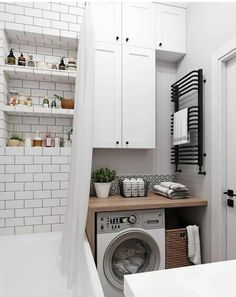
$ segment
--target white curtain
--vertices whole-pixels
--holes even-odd
[[[78,287],[81,282],[82,276],[79,282],[78,273],[83,273],[80,267],[85,265],[84,260],[84,250],[85,230],[90,188],[90,181],[92,162],[93,119],[94,101],[94,41],[90,7],[88,2],[85,8],[84,20],[81,29],[79,41],[78,60],[78,70],[76,79],[74,120],[73,123],[73,138],[69,186],[68,201],[65,225],[62,240],[62,251],[63,255],[62,268],[63,273],[67,275],[68,283],[68,287],[73,289],[78,292]],[[76,296],[83,296],[77,293]]]

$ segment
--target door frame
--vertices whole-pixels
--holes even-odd
[[[225,205],[226,197],[223,193],[226,189],[227,175],[226,166],[226,147],[227,149],[226,140],[226,118],[227,82],[226,63],[236,56],[236,38],[235,38],[216,51],[212,56],[211,66],[211,125],[210,129],[211,133],[211,206],[211,220],[212,228],[211,243],[212,261],[219,261],[226,260],[227,245],[226,242],[226,209]]]

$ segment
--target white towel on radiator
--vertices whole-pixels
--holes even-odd
[[[185,144],[190,142],[190,135],[188,129],[188,108],[186,108],[184,109],[174,113],[174,125],[173,140],[173,144],[176,145]]]
[[[191,226],[192,225],[188,226],[187,225],[188,243],[188,256],[190,259],[190,261],[196,265],[199,264],[201,264],[201,253],[200,242],[199,231],[199,227],[195,225]]]

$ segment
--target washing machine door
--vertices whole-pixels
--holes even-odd
[[[132,230],[127,230],[118,235],[108,246],[104,255],[103,262],[103,266],[104,272],[108,281],[115,287],[122,290],[124,281],[124,275],[129,274],[158,270],[160,263],[160,251],[157,244],[153,238],[147,233],[141,230],[137,229],[130,229]]]

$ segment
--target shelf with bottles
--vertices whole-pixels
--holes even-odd
[[[49,131],[44,134],[38,132],[38,131],[33,135],[31,135],[27,133],[25,137],[23,137],[18,133],[13,133],[6,142],[6,147],[11,148],[34,148],[38,150],[41,148],[71,148],[72,146],[72,137],[73,129],[70,129],[70,131],[61,137],[55,135],[53,136]]]
[[[15,106],[3,105],[1,109],[9,115],[13,115],[24,116],[24,115],[31,116],[40,116],[38,117],[44,116],[61,117],[65,117],[72,118],[74,115],[74,110],[72,109],[52,108],[48,108],[37,106],[28,106],[19,104]]]
[[[41,69],[33,67],[24,66],[24,67],[16,65],[9,65],[7,64],[2,67],[3,72],[4,72],[8,79],[22,80],[41,81],[60,83],[75,83],[76,76],[76,72],[74,71],[61,70],[53,69]]]

